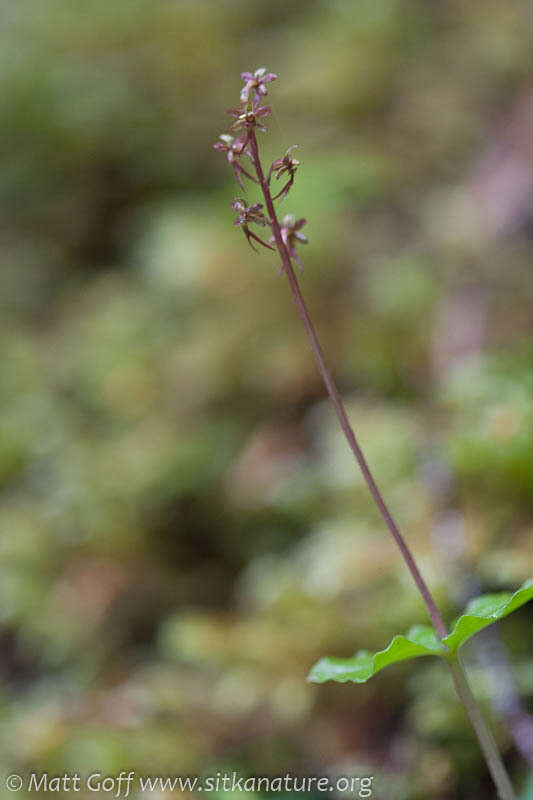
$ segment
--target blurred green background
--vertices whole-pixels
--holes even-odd
[[[385,646],[391,635],[427,618],[423,607],[338,432],[277,260],[269,253],[254,254],[234,225],[229,202],[242,191],[212,142],[232,124],[224,109],[238,103],[241,71],[265,66],[279,75],[267,98],[275,110],[260,141],[266,165],[296,142],[301,165],[294,188],[279,209],[308,217],[302,286],[361,443],[449,622],[473,593],[516,587],[533,573],[533,344],[531,249],[533,234],[533,14],[529,2],[397,0],[273,0],[263,4],[232,0],[92,0],[2,1],[0,35],[0,303],[0,609],[1,671],[0,766],[4,772],[198,774],[237,770],[244,775],[374,775],[374,796],[388,800],[475,800],[495,795],[444,666],[428,658],[390,668],[364,687],[307,684],[306,674],[317,657]],[[526,783],[533,740],[519,735],[515,711],[530,735],[533,688],[531,608],[526,607],[499,626],[500,639],[467,649],[472,676],[518,788]],[[501,668],[496,681],[477,668],[488,660]]]

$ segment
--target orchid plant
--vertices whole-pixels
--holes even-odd
[[[278,77],[261,67],[253,72],[241,72],[244,85],[240,93],[241,106],[229,108],[228,112],[235,120],[230,129],[239,135],[222,134],[213,149],[225,153],[240,186],[244,190],[243,177],[259,185],[265,202],[249,205],[239,196],[231,204],[237,215],[235,225],[241,228],[249,244],[256,250],[254,242],[269,250],[277,251],[281,264],[280,274],[285,274],[300,317],[306,331],[317,366],[347,442],[361,471],[375,503],[406,564],[427,608],[432,625],[416,625],[405,635],[396,635],[386,648],[375,653],[362,650],[350,658],[323,658],[311,669],[309,680],[319,683],[329,681],[363,683],[387,665],[421,656],[438,656],[448,665],[458,694],[472,725],[501,800],[514,800],[515,795],[495,741],[472,692],[459,656],[459,648],[477,632],[503,618],[533,598],[533,578],[516,591],[485,595],[471,601],[462,615],[456,619],[450,633],[447,628],[408,544],[395,521],[382,495],[348,419],[344,405],[327,363],[299,286],[293,263],[303,270],[297,248],[308,241],[302,232],[307,220],[287,213],[280,222],[273,203],[287,199],[300,164],[291,153],[298,145],[292,145],[280,159],[275,160],[265,174],[260,157],[257,132],[266,132],[265,119],[271,114],[271,107],[261,104],[268,91],[266,85]],[[251,229],[252,225],[270,229],[272,235],[266,240]],[[286,182],[278,191],[271,189],[272,179]]]

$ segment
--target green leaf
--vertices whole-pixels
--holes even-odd
[[[373,654],[368,651],[360,651],[354,657],[346,659],[336,658],[322,658],[311,670],[308,680],[319,683],[331,680],[344,683],[349,681],[357,683],[363,683],[387,665],[425,655],[444,655],[444,649],[432,627],[424,625],[418,625],[411,628],[407,635],[398,635],[394,637],[386,649]]]
[[[513,612],[533,598],[533,579],[528,579],[516,593],[504,592],[484,595],[470,601],[465,611],[455,622],[451,632],[443,641],[448,647],[451,653],[456,652],[461,645],[479,631]]]
[[[451,633],[441,643],[432,627],[425,625],[418,625],[411,628],[407,635],[396,635],[386,649],[373,653],[366,651],[359,651],[353,658],[323,658],[314,665],[307,680],[318,683],[329,681],[363,683],[386,666],[398,662],[429,655],[438,656],[446,658],[455,653],[461,645],[477,632],[511,613],[533,598],[533,579],[529,579],[516,593],[507,592],[483,595],[470,601],[464,614],[456,620]],[[448,652],[442,645],[448,646]]]

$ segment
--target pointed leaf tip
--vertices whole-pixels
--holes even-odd
[[[516,592],[502,592],[483,595],[470,601],[464,613],[456,619],[451,632],[443,641],[448,647],[450,651],[454,652],[476,633],[503,618],[519,608],[533,598],[533,578],[526,581]]]

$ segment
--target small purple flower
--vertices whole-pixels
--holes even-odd
[[[262,211],[263,207],[262,203],[256,203],[248,207],[242,198],[237,198],[231,203],[231,207],[238,213],[238,217],[234,225],[240,225],[250,223],[255,223],[264,227],[267,223],[266,218]]]
[[[247,144],[244,136],[236,138],[228,134],[221,134],[218,138],[222,141],[214,143],[213,148],[218,151],[227,152],[227,161],[231,164],[239,157],[244,154],[247,154]]]
[[[254,204],[248,207],[242,198],[237,198],[231,203],[231,207],[236,211],[238,215],[235,221],[235,226],[242,227],[244,233],[251,247],[255,250],[251,240],[253,239],[266,248],[273,250],[272,246],[264,241],[249,229],[249,224],[253,223],[261,225],[263,227],[268,224],[265,216],[262,211],[263,205],[259,203]]]
[[[279,198],[284,199],[287,195],[294,181],[296,171],[301,162],[295,159],[290,155],[291,151],[298,146],[294,145],[289,147],[284,157],[273,162],[270,168],[269,177],[273,172],[277,180],[284,174],[288,174],[289,179],[279,193],[271,199],[275,200]]]
[[[232,131],[242,128],[247,131],[257,128],[263,132],[267,130],[265,126],[258,120],[269,115],[271,111],[270,107],[266,106],[259,106],[260,99],[257,95],[253,101],[240,108],[233,107],[228,109],[227,113],[237,118],[231,127]]]
[[[283,223],[281,227],[281,235],[290,257],[294,259],[298,265],[300,270],[302,270],[302,266],[295,247],[296,243],[307,244],[308,242],[306,236],[300,232],[300,229],[306,225],[307,221],[305,218],[295,219],[294,215],[288,214],[283,219]]]
[[[213,145],[214,149],[221,152],[226,152],[226,158],[233,168],[235,172],[236,178],[240,186],[244,191],[244,186],[242,182],[242,175],[244,175],[252,181],[257,182],[256,178],[248,172],[238,160],[243,155],[249,155],[247,137],[244,135],[236,138],[228,134],[222,134],[218,137],[223,141],[217,142]]]
[[[254,97],[259,98],[259,95],[267,95],[267,89],[265,84],[276,79],[277,75],[273,73],[267,73],[265,68],[261,68],[256,70],[253,74],[250,72],[245,72],[241,73],[241,78],[246,82],[240,94],[240,98],[242,102],[248,102],[250,93],[252,90],[254,93]]]

